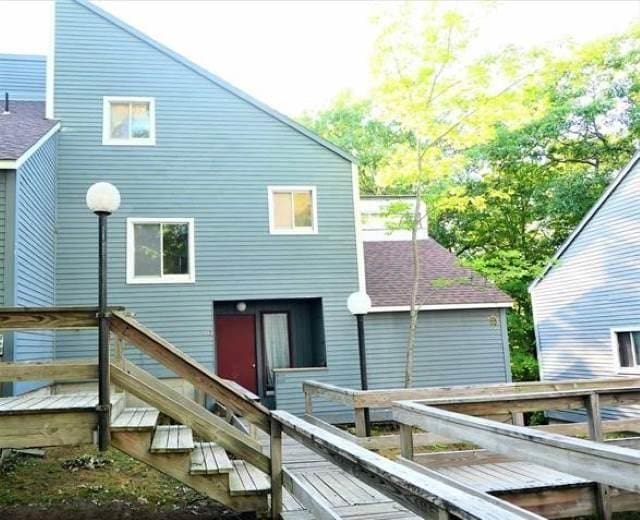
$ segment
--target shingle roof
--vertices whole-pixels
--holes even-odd
[[[45,119],[45,103],[38,101],[10,101],[10,114],[4,114],[4,99],[0,104],[0,160],[17,160],[42,137],[56,125],[56,121]]]
[[[449,305],[491,303],[507,304],[512,302],[511,298],[473,270],[459,266],[456,256],[451,253],[432,239],[419,241],[420,266],[419,305]],[[412,241],[377,241],[364,243],[364,249],[367,292],[371,298],[373,307],[396,307],[409,305],[413,279]]]

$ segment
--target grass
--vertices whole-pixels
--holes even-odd
[[[49,448],[44,459],[16,454],[9,455],[0,468],[0,518],[3,511],[11,513],[11,518],[40,518],[36,516],[24,515],[24,511],[36,509],[50,511],[83,510],[80,516],[64,515],[59,518],[116,518],[113,509],[146,512],[166,518],[169,511],[172,518],[182,517],[176,513],[188,513],[190,517],[205,516],[209,518],[240,518],[219,505],[169,477],[115,450],[102,453],[91,447]],[[87,509],[95,509],[95,514],[87,516]],[[137,516],[137,520],[152,517],[142,514]]]

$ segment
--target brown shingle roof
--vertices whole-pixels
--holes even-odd
[[[33,145],[56,125],[56,121],[45,119],[45,103],[38,101],[10,101],[10,114],[4,114],[4,97],[0,101],[0,160],[17,160]]]
[[[511,298],[473,270],[459,266],[457,258],[451,253],[432,239],[419,241],[419,249],[421,270],[418,304],[423,305],[438,305],[492,303],[511,303]],[[371,298],[373,307],[409,306],[413,278],[412,241],[380,241],[378,242],[364,242],[364,249],[367,292]]]

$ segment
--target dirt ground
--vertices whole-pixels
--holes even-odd
[[[0,468],[0,520],[179,520],[208,519],[242,520],[255,518],[255,515],[243,515],[230,511],[178,482],[138,462],[115,450],[111,450],[103,454],[87,446],[76,448],[54,448],[46,450],[44,458],[12,454],[5,458]]]

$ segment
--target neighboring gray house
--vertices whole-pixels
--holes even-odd
[[[371,291],[375,309],[367,319],[370,377],[374,386],[398,386],[407,328],[406,242],[381,239],[363,244],[359,223],[358,173],[352,156],[84,0],[56,1],[55,47],[44,68],[43,59],[0,56],[0,93],[10,92],[10,114],[0,114],[0,186],[5,192],[0,216],[2,237],[4,305],[82,305],[96,302],[96,219],[85,206],[85,191],[95,181],[110,181],[120,189],[123,205],[109,220],[109,302],[126,306],[139,320],[202,363],[258,393],[270,405],[300,413],[303,409],[302,380],[314,379],[348,387],[360,386],[355,320],[345,308],[349,293],[366,288]],[[455,258],[427,238],[424,242],[425,302],[420,324],[417,385],[509,381],[505,310],[511,303],[502,293],[470,271],[455,266]],[[3,361],[95,356],[95,333],[61,332],[54,335],[6,334]],[[160,376],[172,376],[151,360],[132,350],[130,359]],[[20,392],[33,388],[19,385],[4,392]],[[395,351],[393,368],[387,357]]]
[[[619,172],[608,188],[556,253],[544,272],[530,287],[533,305],[538,354],[542,378],[547,380],[620,376],[640,374],[640,205],[640,156],[636,155],[623,170]]]

